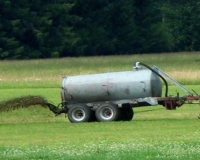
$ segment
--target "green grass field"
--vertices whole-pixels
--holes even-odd
[[[73,124],[69,122],[65,115],[55,116],[47,108],[43,108],[39,106],[33,106],[29,108],[0,113],[0,160],[53,160],[57,159],[70,160],[74,160],[78,159],[83,160],[128,160],[137,159],[139,160],[148,159],[152,160],[157,159],[177,160],[182,159],[189,160],[187,159],[195,160],[200,158],[200,130],[199,126],[200,120],[197,118],[200,112],[200,106],[197,104],[186,104],[176,110],[170,111],[166,110],[161,106],[134,108],[135,115],[133,120],[129,122],[116,122],[102,123],[98,122],[88,123]],[[55,104],[60,103],[60,89],[62,76],[69,75],[86,74],[112,71],[132,70],[133,62],[140,61],[145,63],[151,66],[156,65],[175,79],[184,84],[186,88],[193,89],[200,94],[200,87],[199,83],[200,76],[199,72],[200,57],[200,53],[181,53],[183,54],[140,55],[97,57],[87,57],[39,60],[21,61],[0,61],[0,79],[1,101],[7,100],[13,98],[28,95],[39,95],[44,97]],[[177,91],[182,95],[185,94],[173,86],[170,86],[170,94],[175,96]]]
[[[71,58],[39,60],[3,61],[0,62],[0,88],[28,88],[42,88],[46,87],[51,88],[59,88],[63,76],[87,74],[105,72],[116,71],[133,70],[133,63],[139,61],[147,64],[150,66],[156,65],[175,79],[183,84],[189,84],[198,85],[200,77],[200,72],[199,68],[200,62],[200,52],[194,52],[190,53],[170,54],[163,54],[155,55],[157,54],[143,55],[112,56],[90,57]]]

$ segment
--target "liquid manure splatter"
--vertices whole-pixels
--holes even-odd
[[[60,109],[47,101],[46,99],[41,96],[22,96],[24,97],[15,98],[5,101],[0,102],[0,112],[4,112],[21,108],[27,108],[31,106],[38,105],[39,105],[45,108],[49,108],[51,111],[57,115],[61,114],[62,113],[66,113],[66,110],[64,109]]]

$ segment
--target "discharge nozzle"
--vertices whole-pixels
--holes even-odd
[[[142,67],[140,66],[140,62],[135,62],[134,67],[133,67],[136,71],[141,70],[142,70]]]

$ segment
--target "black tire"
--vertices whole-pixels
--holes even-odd
[[[89,122],[91,119],[92,115],[92,111],[87,105],[79,104],[77,105],[75,105],[70,108],[69,109],[67,115],[68,113],[68,118],[70,122],[75,123],[85,122]]]
[[[114,104],[110,103],[106,103],[101,105],[96,109],[95,113],[97,120],[102,122],[117,121],[119,119],[120,115],[120,111],[118,107]]]
[[[124,121],[128,121],[132,120],[133,116],[134,116],[134,112],[132,108],[129,104],[122,106],[122,108],[120,108],[121,115],[120,120]]]

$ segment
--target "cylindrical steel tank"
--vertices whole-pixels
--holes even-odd
[[[123,100],[150,97],[160,97],[162,90],[161,83],[159,78],[156,74],[149,70],[140,70],[136,71],[113,72],[97,74],[85,75],[71,76],[63,78],[62,87],[62,100],[68,102],[68,104],[79,103],[101,102],[102,101]]]

